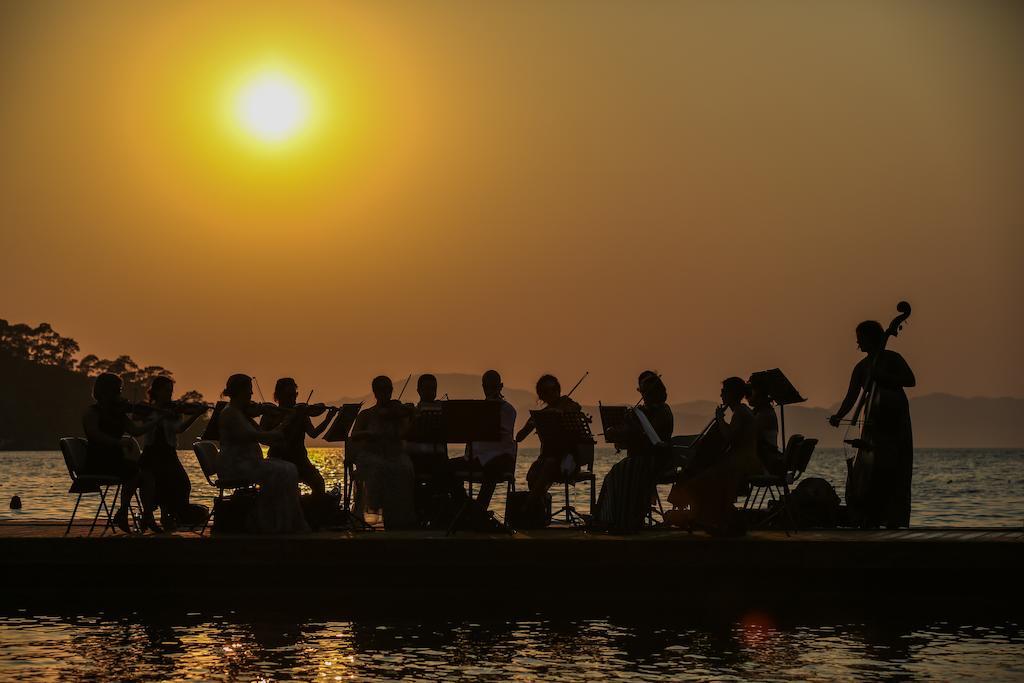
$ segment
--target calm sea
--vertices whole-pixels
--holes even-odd
[[[335,621],[297,609],[293,614],[210,612],[197,605],[156,613],[38,614],[0,609],[0,680],[87,681],[211,680],[215,681],[451,680],[735,680],[932,679],[1024,680],[1024,633],[1019,619],[973,614],[915,618],[906,615],[811,617],[790,616],[778,624],[766,615],[752,614],[734,623],[713,624],[693,623],[679,617],[667,622],[546,619],[483,622],[431,620],[390,621],[369,619]],[[1024,519],[1024,450],[918,450],[915,465],[913,525],[920,526],[1022,526]],[[0,501],[16,494],[24,500],[21,512],[0,509],[0,520],[66,519],[73,503],[62,458],[58,452],[12,453],[0,453]],[[806,476],[820,476],[836,484],[841,496],[845,469],[842,450],[817,452]],[[311,452],[329,482],[340,479],[341,452],[333,448]],[[180,454],[193,479],[193,498],[200,502],[213,496],[189,451]],[[596,469],[602,476],[618,457],[609,448],[597,452]],[[526,448],[520,457],[519,481],[536,452]],[[581,491],[575,503],[585,511],[588,497]]]

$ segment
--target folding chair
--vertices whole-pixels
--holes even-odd
[[[594,444],[578,444],[576,448],[576,454],[575,459],[579,469],[567,476],[557,478],[554,483],[563,485],[565,504],[551,515],[551,520],[564,512],[566,522],[575,526],[585,523],[585,519],[578,512],[572,502],[570,487],[574,493],[576,485],[580,483],[589,483],[590,503],[591,515],[596,504],[596,475],[593,470],[594,456],[595,451]]]
[[[223,499],[225,490],[236,490],[254,487],[255,482],[244,480],[224,480],[219,477],[218,470],[219,449],[215,442],[207,440],[198,440],[192,445],[202,472],[208,484],[218,490],[217,500]],[[214,504],[200,532],[200,536],[204,535],[214,516],[217,506]]]
[[[484,472],[475,461],[470,461],[465,469],[456,470],[453,475],[468,486],[468,495],[471,500],[474,496],[474,485],[482,485],[484,481]],[[508,507],[511,494],[515,492],[515,481],[516,465],[518,453],[516,448],[513,453],[513,460],[510,468],[500,473],[496,478],[496,484],[506,484],[506,495],[504,509],[504,517],[508,519]]]
[[[796,523],[789,503],[790,487],[797,482],[806,470],[818,442],[818,439],[807,439],[800,435],[793,435],[788,441],[784,455],[786,466],[786,473],[777,475],[762,475],[749,479],[750,489],[743,506],[744,510],[760,510],[767,502],[776,503],[774,510],[762,520],[759,526],[765,526],[780,513],[784,512],[789,522],[788,530],[796,531]]]
[[[95,514],[88,532],[89,536],[93,532],[101,512],[105,512],[106,518],[102,533],[114,528],[112,506],[107,504],[107,496],[111,487],[115,488],[112,502],[116,502],[121,490],[121,478],[112,475],[84,474],[87,450],[87,441],[79,437],[64,437],[59,439],[59,444],[71,481],[68,494],[77,494],[76,502],[64,533],[65,537],[69,533],[83,496],[94,493],[100,495]]]

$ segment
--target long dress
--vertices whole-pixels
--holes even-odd
[[[872,429],[870,439],[874,445],[874,460],[863,523],[867,526],[909,527],[911,508],[911,490],[913,466],[913,434],[909,403],[901,379],[913,376],[904,358],[896,351],[884,350],[879,358],[875,367],[878,400],[870,416]],[[867,356],[854,369],[854,380],[862,387],[867,383],[871,359]]]
[[[288,461],[264,459],[258,438],[260,430],[250,419],[232,406],[228,406],[221,413],[219,420],[220,438],[220,457],[218,463],[218,477],[225,480],[251,481],[260,485],[255,508],[249,521],[249,529],[255,533],[279,534],[308,532],[309,528],[300,505],[300,494],[296,467]]]
[[[353,434],[372,434],[374,438],[350,440],[346,446],[346,457],[350,458],[355,466],[357,484],[354,501],[356,514],[363,517],[368,510],[381,511],[385,529],[410,529],[418,527],[415,509],[415,475],[412,461],[404,451],[401,436],[403,426],[402,421],[388,414],[378,406],[373,406],[360,412],[353,426]]]
[[[656,483],[656,478],[670,454],[670,443],[674,425],[673,413],[666,403],[639,406],[666,447],[658,448],[651,444],[634,413],[629,412],[621,433],[614,435],[615,442],[627,446],[627,455],[613,466],[604,478],[593,514],[594,527],[616,533],[635,533],[641,530],[645,519],[650,510],[652,494]]]

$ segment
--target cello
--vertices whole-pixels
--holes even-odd
[[[877,363],[885,350],[889,338],[898,336],[904,324],[911,314],[911,305],[905,301],[900,301],[897,305],[898,315],[892,319],[883,336],[879,348],[873,353],[867,377],[850,421],[848,429],[859,424],[860,428],[860,436],[850,439],[844,437],[844,443],[855,449],[856,453],[847,459],[847,477],[845,491],[846,502],[851,520],[859,523],[863,519],[870,491],[877,449],[876,429],[877,425],[877,411],[884,389],[878,386],[874,376]]]

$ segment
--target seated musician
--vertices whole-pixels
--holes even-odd
[[[529,467],[527,478],[530,495],[530,506],[538,509],[543,506],[544,497],[551,485],[578,470],[578,465],[570,465],[566,472],[566,456],[570,455],[560,449],[545,448],[543,444],[537,460]],[[570,397],[562,395],[560,383],[556,377],[547,374],[539,378],[536,384],[536,392],[539,399],[545,404],[544,411],[572,412],[581,411],[581,406]],[[535,428],[534,422],[531,416],[516,435],[516,442],[520,443],[532,433]]]
[[[442,525],[445,506],[444,499],[456,488],[458,494],[462,494],[462,487],[451,475],[448,464],[447,444],[422,431],[431,415],[441,413],[441,402],[437,400],[438,382],[433,374],[425,373],[417,378],[417,393],[419,398],[404,434],[404,449],[412,463],[417,483],[416,489],[416,513],[421,522],[430,525]]]
[[[274,399],[281,411],[267,411],[260,417],[260,428],[267,430],[275,429],[287,419],[287,423],[283,429],[284,438],[283,442],[271,444],[268,449],[267,457],[292,463],[296,467],[299,482],[306,484],[315,496],[324,495],[326,488],[324,478],[309,458],[305,443],[305,437],[316,438],[325,431],[338,408],[332,407],[326,408],[324,418],[317,426],[313,425],[308,411],[289,414],[297,407],[298,387],[296,381],[290,377],[277,379],[274,391]]]
[[[174,382],[170,377],[159,376],[152,379],[148,392],[150,403],[155,409],[155,420],[144,436],[144,444],[139,464],[142,471],[151,473],[154,485],[155,503],[161,510],[161,520],[165,528],[172,530],[187,518],[191,485],[189,477],[177,455],[177,436],[190,428],[205,411],[193,411],[186,417],[173,408],[173,394]]]
[[[685,471],[669,494],[669,499],[678,509],[669,519],[674,523],[686,526],[699,526],[714,535],[732,535],[743,532],[736,518],[734,505],[739,487],[748,477],[760,474],[764,471],[757,456],[755,422],[753,414],[743,401],[748,395],[747,383],[739,377],[730,377],[723,381],[721,393],[722,405],[716,408],[711,440],[715,453],[701,454],[700,462]],[[691,509],[688,516],[678,511],[687,506]],[[732,411],[732,419],[727,421],[725,417],[726,410]]]
[[[517,411],[502,395],[503,384],[500,374],[494,370],[488,370],[482,376],[481,382],[485,400],[501,402],[500,417],[499,440],[491,442],[470,442],[464,455],[451,461],[451,466],[455,471],[476,470],[482,471],[481,484],[476,503],[484,512],[488,509],[498,481],[507,473],[514,472],[517,452],[517,443],[513,436]]]
[[[612,467],[604,479],[593,515],[592,524],[594,528],[615,533],[634,533],[640,530],[650,510],[652,495],[659,473],[671,463],[671,440],[674,424],[673,414],[667,403],[667,391],[660,377],[654,371],[645,371],[638,377],[638,391],[642,394],[643,404],[627,412],[624,423],[618,427],[609,429],[607,435],[617,446],[626,448],[627,455]],[[654,445],[640,421],[637,411],[643,414],[662,443],[661,447]]]
[[[83,474],[114,476],[121,481],[121,503],[114,517],[114,524],[125,533],[132,532],[128,520],[130,501],[138,489],[143,508],[142,527],[155,532],[163,531],[155,522],[153,511],[155,499],[151,474],[140,473],[138,460],[130,457],[131,453],[137,453],[137,444],[132,437],[144,435],[154,427],[158,418],[154,416],[144,424],[138,425],[129,418],[130,408],[122,396],[122,379],[113,373],[104,373],[96,377],[93,388],[94,404],[88,408],[83,418],[83,427],[88,442]]]
[[[749,395],[748,402],[751,408],[754,421],[758,457],[766,471],[772,474],[785,474],[786,465],[783,454],[779,450],[779,423],[777,415],[772,404],[772,399],[764,382],[759,375],[753,375],[749,381]]]
[[[258,483],[259,489],[255,508],[247,526],[255,533],[302,533],[310,531],[301,506],[297,469],[292,463],[276,458],[263,458],[261,443],[271,446],[284,444],[288,424],[285,420],[271,430],[260,429],[251,416],[254,412],[252,378],[244,374],[235,374],[229,377],[222,394],[230,400],[218,417],[220,440],[220,451],[217,465],[219,481]]]
[[[368,510],[381,511],[386,529],[411,529],[417,526],[414,501],[415,476],[412,463],[402,446],[402,437],[413,414],[413,406],[393,399],[393,383],[387,376],[377,376],[371,385],[376,404],[360,412],[354,423],[348,446],[351,450],[357,484],[354,512],[362,518]]]

